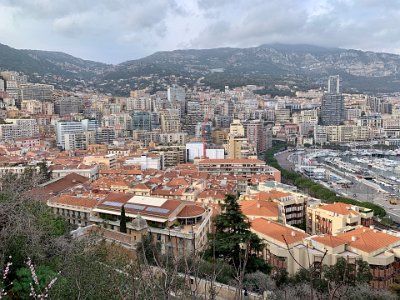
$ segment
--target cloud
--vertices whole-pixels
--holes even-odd
[[[309,43],[323,46],[348,47],[363,49],[379,50],[388,47],[394,51],[400,47],[400,26],[395,25],[400,16],[400,1],[357,0],[305,1],[284,0],[278,1],[257,1],[250,3],[244,0],[238,2],[233,6],[222,1],[221,5],[213,7],[213,18],[207,25],[203,27],[199,34],[190,41],[191,47],[207,47],[230,46],[248,47],[268,43]],[[210,0],[199,0],[200,7]]]
[[[128,0],[0,0],[0,42],[23,48],[35,48],[64,51],[84,58],[112,62],[119,62],[144,56],[160,50],[170,50],[178,48],[200,48],[230,46],[235,47],[248,47],[268,43],[308,43],[322,46],[351,48],[399,53],[400,45],[400,26],[396,23],[400,18],[400,0],[394,0],[261,0]]]
[[[59,18],[55,19],[53,23],[54,30],[64,35],[69,36],[75,36],[80,34],[84,32],[90,24],[90,17],[86,14],[72,14]]]

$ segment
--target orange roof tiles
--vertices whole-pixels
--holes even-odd
[[[206,198],[211,198],[215,199],[222,200],[225,198],[225,194],[220,191],[211,189],[207,189],[207,190],[202,191],[198,196],[199,199]]]
[[[400,243],[400,238],[380,231],[361,226],[353,230],[337,235],[337,237],[347,242],[349,246],[360,250],[366,252],[372,252],[378,250],[383,249],[395,243]],[[352,240],[355,239],[355,241]]]
[[[87,208],[93,208],[97,205],[98,201],[97,199],[86,197],[77,197],[69,195],[62,195],[60,196],[49,200],[49,202],[63,205],[76,206]]]
[[[205,211],[205,209],[197,205],[185,205],[183,209],[179,212],[178,217],[182,217],[186,218],[191,217],[196,217],[202,215]]]
[[[272,202],[268,201],[250,200],[247,200],[245,201],[241,201],[240,203],[241,209],[243,214],[247,216],[269,217],[278,217],[278,207],[277,203]]]
[[[170,182],[167,183],[168,186],[185,186],[190,185],[190,181],[183,178],[172,178]]]
[[[99,171],[100,176],[101,175],[112,175],[116,174],[121,175],[142,175],[142,171],[137,169],[103,169]]]
[[[150,190],[150,188],[144,183],[138,183],[140,184],[136,184],[133,188],[135,190]]]
[[[283,192],[275,190],[271,190],[270,192],[269,190],[269,197],[272,199],[278,199],[284,197],[290,196],[292,194],[285,192]]]
[[[341,245],[346,244],[346,241],[343,240],[337,237],[329,235],[326,235],[322,236],[318,236],[311,238],[317,242],[330,247],[333,248],[334,248]]]
[[[346,215],[350,214],[351,205],[349,204],[338,202],[337,203],[329,204],[320,206],[319,208],[325,210],[342,215]]]
[[[286,226],[278,223],[261,218],[257,218],[251,222],[251,229],[257,232],[267,236],[280,242],[285,244],[286,242],[291,245],[295,243],[299,243],[305,238],[309,235],[303,232]]]
[[[262,191],[257,193],[244,195],[246,198],[250,198],[251,199],[264,201],[268,200],[279,199],[283,197],[286,197],[292,195],[289,193],[283,192],[275,190],[272,190],[268,192]]]
[[[133,195],[129,194],[119,193],[111,193],[107,195],[102,202],[109,201],[120,202],[125,203],[130,199],[131,199]]]

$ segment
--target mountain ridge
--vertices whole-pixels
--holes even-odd
[[[160,89],[173,82],[189,86],[195,84],[200,78],[204,78],[202,82],[214,88],[221,88],[225,85],[255,84],[264,85],[269,82],[294,82],[293,86],[298,86],[305,82],[304,89],[319,83],[331,74],[340,74],[343,78],[344,86],[359,91],[385,92],[400,91],[400,55],[382,52],[365,51],[352,49],[332,48],[303,44],[264,44],[256,47],[242,48],[226,47],[206,49],[180,49],[169,51],[159,51],[139,59],[129,60],[115,65],[81,59],[62,52],[22,49],[16,49],[0,44],[0,69],[10,69],[28,74],[35,81],[55,84],[59,88],[73,89],[76,85],[93,88],[103,92],[127,95],[130,89],[149,87],[154,90]]]

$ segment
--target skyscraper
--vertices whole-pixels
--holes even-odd
[[[185,102],[186,93],[185,92],[185,88],[179,86],[174,84],[170,87],[168,87],[167,94],[168,101],[172,101]]]
[[[329,76],[328,83],[328,93],[331,94],[339,94],[340,92],[340,79],[339,75],[335,75],[333,76]]]
[[[324,94],[322,98],[321,105],[321,125],[340,125],[345,119],[345,115],[344,98],[340,91],[340,79],[338,75],[336,76],[330,76],[328,82],[328,93]]]

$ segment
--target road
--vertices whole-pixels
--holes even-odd
[[[344,175],[340,172],[340,176],[344,177],[349,180],[353,183],[347,189],[339,187],[335,190],[338,193],[343,193],[347,195],[347,197],[352,198],[356,200],[370,202],[382,206],[386,211],[389,217],[393,219],[396,223],[400,223],[400,204],[394,205],[389,203],[387,195],[381,192],[379,192],[375,189],[365,184],[350,174],[348,175]],[[295,152],[284,151],[277,154],[275,157],[282,168],[287,170],[294,171],[295,167],[294,163],[288,160],[289,156]],[[325,166],[333,171],[334,169],[329,166]]]
[[[285,151],[284,152],[276,153],[278,154],[274,156],[277,160],[280,166],[285,169],[290,171],[294,171],[294,164],[290,161],[288,159],[289,155],[293,154],[293,152]]]

